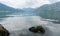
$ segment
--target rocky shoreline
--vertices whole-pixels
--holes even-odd
[[[0,24],[0,36],[9,36],[9,34],[10,34],[8,30],[6,29]]]

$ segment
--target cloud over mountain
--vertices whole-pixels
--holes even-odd
[[[29,7],[34,8],[40,6],[44,4],[48,4],[51,3],[47,0],[0,0],[1,2],[2,3],[3,3],[9,6],[16,8],[28,8]]]

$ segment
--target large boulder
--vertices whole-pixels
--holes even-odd
[[[35,26],[31,27],[30,26],[29,31],[30,31],[34,33],[44,34],[45,33],[45,29],[41,26],[39,26],[33,27]]]
[[[10,32],[9,34],[8,30],[6,30],[0,23],[0,36],[9,36]]]

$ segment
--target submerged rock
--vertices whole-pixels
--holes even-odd
[[[45,33],[45,29],[41,26],[33,27],[35,26],[31,27],[30,26],[29,31],[30,31],[34,33],[44,34]]]
[[[9,36],[9,34],[8,30],[6,30],[0,23],[0,36]]]

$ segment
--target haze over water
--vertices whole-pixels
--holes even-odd
[[[5,18],[5,17],[1,18],[1,20],[0,20],[0,24],[2,24],[10,32],[10,36],[60,36],[60,24],[54,23],[53,22],[50,22],[50,19],[48,19],[48,20],[36,15],[36,13],[33,12],[30,12],[28,11],[28,12],[23,12],[21,13],[20,11],[19,13],[11,14],[5,16],[9,16]],[[41,35],[41,34],[33,33],[28,30],[29,28],[33,26],[38,26],[38,25],[42,25],[46,31],[45,34]],[[31,7],[31,8],[35,8],[36,6],[35,6],[36,4],[34,6],[30,6],[34,4],[31,4],[31,2],[30,3],[31,5],[28,5],[28,6],[27,5],[23,5],[23,8],[27,6],[29,8]],[[16,1],[14,2],[12,5],[8,5],[15,8],[16,7],[16,8],[19,8],[22,7],[22,5],[20,7],[18,7],[14,4]],[[42,2],[44,2],[44,3],[47,2],[48,3],[50,4],[51,2],[47,1],[47,0],[45,1],[46,2],[42,1]],[[8,3],[8,1],[2,2],[4,4],[4,3]],[[11,4],[11,1],[9,2]],[[13,4],[14,4],[15,6],[13,6]],[[56,1],[53,1],[56,2]],[[27,10],[24,10],[27,11]],[[40,5],[38,4],[38,5]],[[4,1],[4,0],[3,1]],[[23,2],[23,1],[22,1]],[[6,4],[7,5],[7,4]],[[47,20],[47,21],[46,20]],[[49,20],[49,21],[48,20]]]
[[[60,24],[56,24],[48,21],[44,21],[41,19],[44,19],[39,16],[34,15],[36,14],[32,14],[32,15],[27,13],[25,14],[20,13],[23,15],[19,15],[21,14],[13,15],[13,18],[12,16],[11,18],[12,15],[8,15],[11,16],[7,18],[5,18],[0,22],[6,29],[10,31],[11,35],[10,33],[10,36],[21,36],[19,35],[24,36],[41,36],[39,35],[44,36],[57,36],[55,35],[59,36],[60,34],[59,35],[60,31],[59,32],[60,28],[59,30]],[[46,30],[47,32],[46,33],[42,35],[40,34],[36,34],[29,31],[28,28],[33,26],[37,26],[38,25],[42,25]],[[26,15],[27,14],[29,15]],[[48,29],[46,29],[46,28],[47,28]],[[51,35],[51,33],[52,33],[52,34]]]

